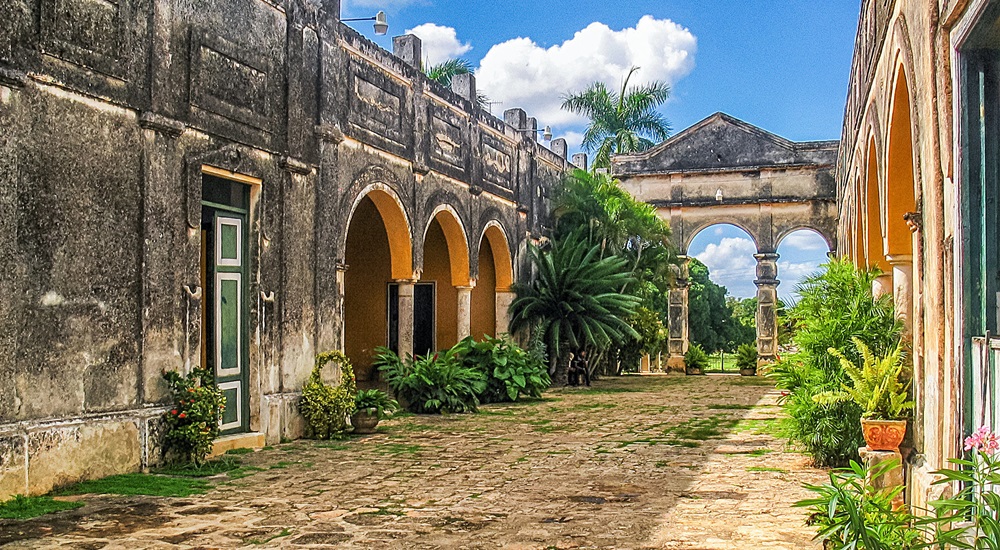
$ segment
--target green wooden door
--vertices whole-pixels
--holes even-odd
[[[248,322],[246,267],[246,216],[230,212],[214,211],[213,221],[214,245],[214,277],[211,295],[213,312],[212,319],[212,357],[217,387],[224,393],[226,404],[221,426],[224,434],[249,431],[248,358]]]

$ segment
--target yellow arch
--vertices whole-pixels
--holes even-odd
[[[881,203],[877,152],[874,138],[870,138],[867,160],[867,173],[865,203],[866,207],[866,246],[865,251],[868,267],[877,267],[884,272],[888,272],[889,267],[885,259],[884,240],[884,231],[882,225]]]
[[[911,234],[903,218],[905,214],[916,210],[911,108],[909,86],[903,65],[899,63],[890,111],[886,186],[885,225],[885,249],[888,256],[912,254],[912,243]]]
[[[360,192],[351,207],[347,227],[350,227],[350,222],[358,205],[367,195],[375,205],[382,219],[388,239],[390,251],[391,275],[393,279],[414,279],[411,231],[411,227],[402,203],[396,194],[387,185],[376,183],[368,186]],[[345,247],[347,237],[345,231]]]
[[[487,225],[480,240],[480,248],[484,239],[488,241],[492,249],[496,274],[496,291],[509,291],[514,282],[513,265],[506,233],[501,225],[496,221],[490,221]]]
[[[453,286],[467,286],[471,285],[470,270],[470,260],[467,235],[463,223],[454,208],[449,205],[440,205],[432,213],[424,231],[424,239],[432,224],[436,219],[443,231],[448,249],[451,280]]]

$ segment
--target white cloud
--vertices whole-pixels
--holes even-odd
[[[557,137],[563,137],[567,142],[568,150],[572,152],[575,151],[580,151],[584,135],[582,132],[570,131],[560,132]]]
[[[642,17],[635,27],[616,31],[599,22],[592,23],[561,44],[545,48],[526,38],[517,38],[493,46],[484,57],[476,74],[479,88],[493,99],[503,102],[502,109],[521,107],[542,124],[553,126],[557,134],[563,133],[560,128],[582,123],[585,119],[561,109],[562,97],[567,94],[580,91],[597,80],[603,82],[613,89],[620,88],[621,80],[633,65],[642,69],[633,76],[632,84],[661,79],[672,84],[693,70],[697,41],[690,31],[667,19],[657,19],[648,15]]]
[[[739,297],[750,297],[756,295],[756,288],[753,282],[756,276],[756,261],[753,256],[757,251],[756,246],[751,239],[739,237],[725,237],[718,243],[709,243],[702,252],[694,256],[708,267],[711,280],[716,283],[727,288],[729,294]]]
[[[393,10],[410,5],[424,5],[428,3],[424,0],[342,0],[341,5],[341,12],[345,14],[348,7],[374,8],[387,11]]]
[[[407,30],[404,34],[412,34],[420,38],[422,44],[423,62],[428,66],[436,65],[448,60],[459,58],[472,49],[471,43],[463,43],[458,39],[456,30],[451,27],[437,25],[433,23],[426,23]]]
[[[823,238],[817,233],[811,230],[799,230],[790,234],[782,240],[781,245],[783,247],[787,246],[802,251],[821,251],[825,252],[829,251],[829,246]]]

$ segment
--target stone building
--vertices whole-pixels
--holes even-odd
[[[4,0],[0,12],[0,501],[15,493],[39,493],[68,482],[139,469],[158,461],[158,421],[166,396],[160,371],[201,365],[214,369],[228,402],[223,428],[232,445],[262,444],[303,434],[296,401],[317,352],[340,348],[353,360],[361,383],[373,380],[370,353],[378,344],[419,353],[450,346],[464,336],[502,333],[524,246],[543,231],[548,193],[567,168],[565,140],[553,140],[551,150],[537,144],[535,121],[514,108],[500,121],[478,108],[473,77],[456,78],[450,90],[428,80],[414,65],[422,58],[417,38],[397,37],[393,56],[339,22],[339,0]]]
[[[983,423],[997,429],[997,342],[1000,281],[998,224],[1000,108],[1000,65],[997,61],[1000,50],[1000,3],[983,0],[865,0],[862,4],[837,171],[840,220],[838,252],[861,265],[877,267],[884,273],[875,286],[878,292],[891,293],[912,343],[916,412],[913,427],[913,452],[908,456],[909,499],[922,505],[934,490],[929,472],[947,466],[947,459],[962,455],[962,437]]]
[[[671,290],[668,335],[668,367],[672,370],[684,370],[683,357],[688,348],[687,252],[694,238],[702,231],[716,224],[731,224],[745,231],[756,245],[756,279],[758,306],[756,318],[758,355],[760,363],[773,362],[777,355],[778,247],[784,238],[801,229],[809,229],[821,235],[833,251],[836,246],[837,220],[836,187],[834,176],[838,145],[837,141],[793,142],[723,113],[716,113],[643,153],[613,158],[612,171],[625,189],[638,199],[653,205],[672,228],[672,238],[682,260],[675,287]]]

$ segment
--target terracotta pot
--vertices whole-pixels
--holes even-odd
[[[864,437],[868,448],[874,451],[897,451],[904,438],[906,431],[906,420],[884,420],[862,419],[861,421]]]
[[[701,367],[686,367],[686,374],[689,375],[702,375],[703,371]]]
[[[755,376],[756,374],[756,368],[752,367],[748,367],[750,368],[741,368],[739,372],[741,376]]]
[[[371,414],[366,411],[360,411],[351,415],[351,423],[354,428],[354,433],[365,434],[375,433],[379,418],[376,414]]]

